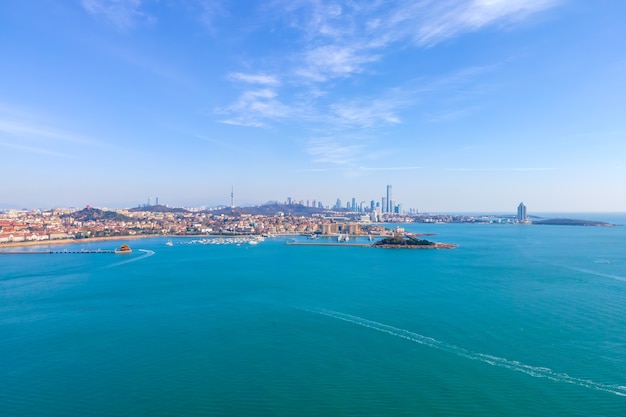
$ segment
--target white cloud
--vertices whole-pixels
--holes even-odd
[[[549,171],[556,170],[556,168],[540,167],[514,167],[512,168],[449,168],[445,170],[450,171],[473,172],[483,171],[488,172],[522,172],[527,171],[525,172],[538,171]]]
[[[64,158],[68,158],[78,150],[84,147],[97,147],[101,145],[98,141],[75,133],[53,127],[36,118],[30,117],[0,105],[0,146],[23,152]]]
[[[336,139],[325,137],[327,138],[314,138],[310,140],[307,145],[307,151],[313,158],[314,162],[323,163],[329,163],[339,165],[344,165],[353,164],[359,154],[361,154],[363,147],[361,144],[340,144]]]
[[[376,62],[380,57],[379,55],[367,53],[367,49],[354,45],[349,46],[329,45],[319,47],[308,50],[304,54],[304,58],[305,66],[296,69],[296,73],[304,77],[316,81],[325,81],[332,78],[349,76],[361,72],[365,63]]]
[[[490,26],[507,27],[536,13],[554,6],[562,0],[406,0],[361,2],[321,0],[275,0],[265,9],[273,24],[287,25],[275,31],[286,30],[294,36],[289,41],[296,51],[273,62],[271,57],[263,57],[263,65],[281,69],[276,74],[268,75],[262,71],[236,72],[230,74],[229,79],[237,83],[257,84],[268,89],[251,90],[242,94],[234,104],[219,111],[230,116],[224,123],[260,126],[289,117],[312,124],[312,130],[322,124],[340,137],[310,140],[306,150],[315,162],[359,165],[355,162],[373,156],[365,151],[365,143],[341,138],[348,129],[364,129],[401,124],[400,111],[425,99],[435,100],[441,108],[430,110],[430,119],[439,121],[462,116],[480,107],[469,101],[481,93],[480,85],[469,88],[458,88],[488,72],[494,67],[473,67],[430,81],[404,81],[401,87],[375,92],[357,90],[358,76],[375,74],[374,64],[384,59],[393,46],[400,48],[425,48],[455,37]],[[354,79],[347,99],[336,100],[336,93]],[[277,99],[279,86],[284,89],[281,102]],[[449,93],[438,96],[442,90]],[[346,97],[343,90],[340,97]]]
[[[197,9],[199,18],[202,23],[208,28],[212,30],[214,27],[215,22],[218,18],[226,16],[228,14],[222,5],[219,0],[198,0],[193,2],[195,5],[195,9]]]
[[[1,146],[8,147],[30,153],[46,154],[52,156],[68,157],[68,154],[57,151],[64,146],[69,149],[74,149],[78,146],[98,147],[102,144],[91,138],[52,126],[54,123],[47,122],[43,117],[0,103],[0,132]]]
[[[320,0],[316,1],[274,1],[274,11],[292,27],[301,31],[304,46],[301,58],[295,60],[306,64],[295,69],[295,73],[308,79],[323,82],[336,77],[343,77],[363,72],[364,65],[381,60],[382,49],[394,43],[398,44],[412,42],[419,46],[431,46],[447,39],[491,25],[503,25],[518,22],[538,12],[552,7],[563,0],[416,0],[401,0],[393,2],[369,2],[365,4],[347,2],[341,3]]]
[[[155,18],[141,11],[142,0],[82,0],[81,4],[87,12],[97,17],[105,19],[115,26],[120,30],[127,30],[133,28],[139,19],[150,23],[154,22]]]
[[[30,124],[25,124],[20,122],[10,121],[0,119],[0,132],[6,136],[14,138],[28,138],[32,140],[52,139],[58,141],[68,142],[76,144],[89,145],[96,145],[95,141],[67,132],[52,128],[39,126]]]
[[[69,155],[48,149],[41,147],[39,147],[2,142],[0,140],[0,146],[19,150],[20,151],[28,153],[39,154],[54,157],[69,158]]]
[[[238,98],[237,102],[227,108],[220,111],[221,113],[234,115],[234,117],[222,120],[223,123],[236,125],[264,127],[268,120],[276,120],[283,119],[291,114],[292,110],[277,100],[277,94],[274,90],[267,88],[268,89],[252,90],[246,91]]]
[[[355,167],[351,165],[346,166],[337,166],[331,167],[319,168],[297,169],[291,171],[294,172],[324,172],[341,171],[348,170],[352,172],[356,170],[357,171],[410,171],[423,169],[423,167],[417,166],[410,166],[388,167],[373,167],[363,166]]]
[[[423,169],[423,167],[417,166],[409,166],[387,167],[367,167],[363,166],[358,168],[363,171],[403,171],[416,170]]]
[[[532,14],[553,7],[560,0],[474,0],[472,1],[441,1],[435,7],[431,4],[417,3],[408,11],[408,22],[417,20],[416,30],[413,36],[416,42],[420,45],[430,46],[463,33],[474,31],[493,24],[508,24],[520,21]],[[397,17],[398,21],[404,20]]]
[[[237,73],[233,73],[228,76],[228,78],[234,81],[239,81],[247,83],[264,85],[271,86],[278,86],[280,83],[278,79],[274,76],[266,74],[251,74]]]
[[[402,121],[396,113],[397,108],[403,104],[403,100],[399,98],[395,99],[383,98],[384,99],[363,100],[348,102],[337,103],[330,106],[331,112],[331,117],[336,123],[350,127],[369,128],[384,125],[389,125],[398,124]]]

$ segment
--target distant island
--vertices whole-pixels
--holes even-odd
[[[453,244],[437,243],[424,239],[420,239],[411,235],[405,235],[403,236],[398,234],[391,237],[387,237],[373,244],[372,247],[391,248],[421,249],[435,249],[444,248],[448,249],[457,247]]]
[[[618,225],[606,222],[576,219],[558,218],[554,219],[538,220],[533,220],[532,223],[534,225],[554,225],[577,226],[582,226],[605,227],[612,227]]]

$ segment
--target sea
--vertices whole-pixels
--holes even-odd
[[[589,416],[626,416],[626,227],[537,226],[514,224],[402,224],[407,231],[434,234],[427,239],[459,245],[454,249],[412,250],[341,246],[299,246],[286,243],[332,243],[298,236],[268,238],[258,244],[236,243],[209,244],[196,237],[163,237],[128,241],[133,254],[68,253],[79,250],[115,249],[121,242],[97,242],[50,247],[61,254],[0,255],[0,416]],[[625,214],[607,214],[596,219],[626,225]]]

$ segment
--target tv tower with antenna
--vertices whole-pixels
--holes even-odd
[[[231,202],[230,207],[233,208],[235,207],[234,202],[234,188],[235,187],[231,186],[231,192],[230,196],[231,198]]]

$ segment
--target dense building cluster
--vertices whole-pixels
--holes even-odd
[[[305,215],[291,213],[292,206],[284,205],[283,210],[268,214],[249,214],[231,208],[218,211],[200,211],[178,210],[167,211],[143,210],[106,210],[88,207],[81,210],[62,209],[40,210],[10,210],[0,214],[0,244],[6,243],[63,239],[82,239],[99,237],[146,235],[256,235],[309,234],[331,235],[339,234],[362,235],[371,234],[380,235],[389,230],[379,223],[406,223],[411,222],[434,223],[467,222],[509,222],[515,219],[490,216],[461,216],[455,215],[382,213],[376,216],[365,215],[361,212],[341,212],[327,211]]]

